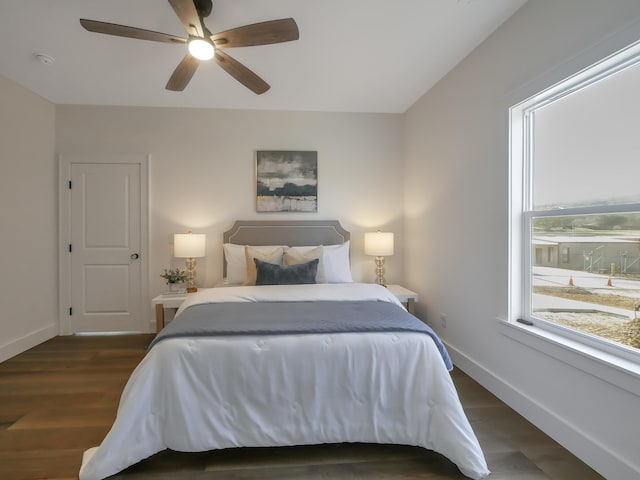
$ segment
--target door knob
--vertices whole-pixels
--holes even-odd
[[[139,254],[137,253],[133,253],[135,254],[131,254],[130,257],[133,260],[135,260],[139,258]]]

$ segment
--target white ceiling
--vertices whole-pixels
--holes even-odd
[[[79,25],[79,18],[122,24],[186,37],[182,25],[166,0],[0,0],[0,73],[56,104],[120,105],[402,113],[527,1],[523,0],[214,0],[214,11],[204,22],[213,33],[242,25],[293,16],[300,30],[300,40],[276,45],[228,49],[227,53],[251,69],[271,85],[269,92],[259,96],[242,86],[213,62],[202,63],[183,93],[164,90],[167,80],[186,52],[186,46],[137,40],[87,32]],[[56,59],[53,65],[44,65],[35,57],[40,52]]]

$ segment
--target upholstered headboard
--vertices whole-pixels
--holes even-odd
[[[337,220],[310,220],[306,221],[270,220],[250,220],[246,221],[236,221],[229,231],[223,232],[223,243],[230,243],[242,245],[280,245],[297,246],[330,245],[342,244],[350,239],[350,233],[343,228]],[[223,273],[226,277],[226,259],[223,263]]]

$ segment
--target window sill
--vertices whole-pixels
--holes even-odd
[[[499,329],[502,334],[516,341],[574,367],[584,372],[640,397],[640,365],[631,361],[599,350],[571,340],[539,327],[523,325],[499,320]]]

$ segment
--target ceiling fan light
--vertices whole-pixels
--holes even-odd
[[[200,38],[195,38],[190,40],[188,45],[189,53],[194,57],[200,60],[207,60],[211,59],[214,55],[214,47],[212,43],[204,39]]]

